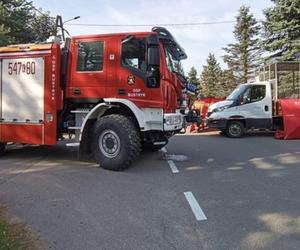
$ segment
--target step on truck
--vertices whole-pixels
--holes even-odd
[[[283,124],[283,119],[279,100],[284,99],[294,99],[293,105],[296,110],[300,103],[300,63],[296,61],[294,62],[278,62],[260,67],[256,72],[255,81],[239,85],[225,100],[216,103],[210,106],[208,111],[207,126],[211,128],[216,128],[222,131],[223,133],[232,138],[238,138],[242,137],[250,130],[258,129],[277,130],[282,130]]]
[[[39,44],[14,45],[0,48],[0,130],[1,154],[8,142],[35,145],[54,145],[68,135],[78,143],[81,154],[92,154],[101,167],[112,170],[123,170],[130,166],[138,157],[142,150],[156,151],[167,144],[169,138],[183,129],[186,119],[190,121],[197,118],[187,116],[188,95],[187,82],[182,69],[181,60],[188,58],[185,52],[166,28],[156,27],[149,32],[144,32],[75,36],[66,40],[63,45],[55,40],[49,43]]]

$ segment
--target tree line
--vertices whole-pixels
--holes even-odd
[[[197,71],[194,66],[189,70],[188,75],[189,81],[197,86],[200,97],[215,97],[224,98],[239,84],[244,83],[254,78],[255,70],[259,64],[275,59],[282,61],[292,61],[300,59],[300,0],[271,0],[273,3],[272,7],[265,9],[263,13],[265,18],[262,22],[256,21],[248,6],[241,6],[236,17],[236,22],[233,32],[235,41],[223,48],[224,53],[223,59],[228,68],[222,70],[214,54],[210,53],[199,77]]]
[[[45,41],[49,36],[54,34],[56,30],[55,23],[55,19],[49,15],[49,12],[46,12],[39,8],[36,8],[32,3],[25,0],[0,0],[0,46],[19,43],[32,43]]]
[[[238,84],[246,82],[253,77],[255,68],[264,61],[274,57],[280,60],[300,60],[300,0],[271,0],[273,6],[264,10],[264,21],[260,22],[256,20],[251,12],[249,7],[245,6],[241,6],[236,17],[236,23],[233,31],[235,42],[229,44],[223,49],[224,53],[223,60],[227,66],[226,70],[221,68],[214,54],[210,53],[200,75],[193,66],[188,73],[188,78],[190,82],[196,85],[200,96],[207,97],[211,96],[216,97],[226,97]],[[56,30],[55,23],[55,19],[46,12],[41,9],[34,6],[32,2],[28,2],[25,0],[0,0],[0,46],[19,43],[28,43],[43,42],[50,36],[55,34]],[[266,51],[268,55],[268,59],[262,56]]]

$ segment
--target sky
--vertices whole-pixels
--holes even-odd
[[[121,24],[153,24],[209,22],[230,21],[234,21],[239,9],[242,4],[250,7],[251,11],[258,20],[264,19],[263,10],[271,6],[271,0],[168,0],[130,0],[125,1],[117,0],[47,0],[33,0],[34,5],[50,12],[51,16],[61,15],[65,21],[76,16],[80,16],[80,18],[69,23]],[[193,66],[200,72],[206,63],[206,58],[210,52],[215,54],[221,66],[224,68],[227,66],[223,63],[222,56],[224,52],[222,49],[229,43],[234,42],[233,32],[234,23],[192,26],[167,27],[176,39],[185,50],[189,58],[183,61],[183,65],[186,72]],[[66,25],[65,28],[69,31],[71,35],[112,33],[116,32],[145,31],[150,31],[152,27],[92,27],[72,26]]]

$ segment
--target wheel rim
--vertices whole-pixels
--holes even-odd
[[[99,137],[99,139],[98,143],[101,153],[108,158],[113,158],[117,156],[119,154],[120,150],[120,139],[118,135],[112,130],[104,130]]]
[[[234,136],[238,136],[240,135],[242,131],[241,127],[237,124],[232,124],[231,126],[230,124],[229,130],[230,134]]]

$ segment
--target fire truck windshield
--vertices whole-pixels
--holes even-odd
[[[174,50],[175,49],[171,47],[173,46],[165,45],[165,49],[166,59],[167,65],[170,71],[177,73],[183,76],[184,76],[184,71],[180,60],[178,59],[177,58],[176,54]]]

